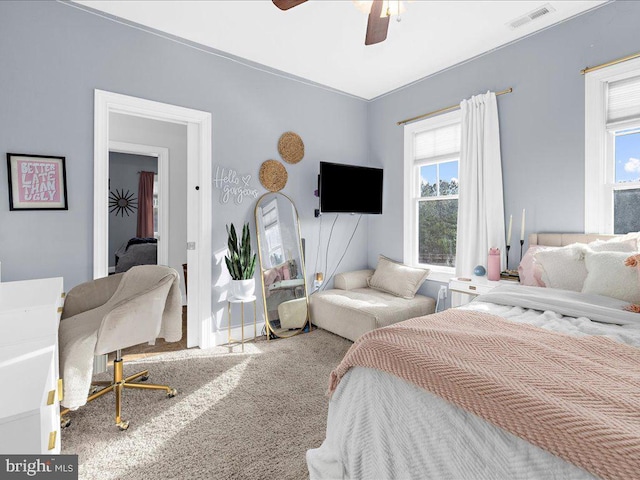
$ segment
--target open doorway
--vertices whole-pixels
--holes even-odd
[[[160,259],[158,254],[161,237],[159,233],[160,207],[158,172],[158,157],[119,152],[109,149],[109,243],[108,250],[109,274],[125,272],[135,265],[158,264],[167,265],[166,259]],[[150,179],[152,188],[147,188]]]
[[[186,305],[186,289],[182,265],[187,263],[187,170],[188,166],[187,143],[187,126],[135,116],[116,113],[110,113],[109,118],[109,184],[110,211],[108,219],[109,241],[109,265],[114,261],[111,257],[112,248],[125,249],[129,257],[116,272],[122,272],[124,268],[137,264],[148,263],[156,248],[158,264],[172,267],[181,274],[181,290],[183,297],[183,305]],[[129,219],[114,215],[112,204],[115,189],[122,189],[124,184],[136,193],[137,213],[143,218]],[[157,220],[151,225],[147,224],[147,212],[141,212],[143,200],[140,191],[140,181],[144,178],[150,179],[150,172],[156,173],[157,207]],[[111,226],[117,222],[118,228],[124,222],[129,228],[118,237],[116,245],[112,244],[115,231]],[[145,238],[154,238],[156,243],[152,244]],[[144,196],[149,193],[142,184]],[[137,246],[127,247],[130,241]],[[140,253],[139,258],[134,258],[136,253]]]
[[[183,126],[186,132],[186,164],[181,167],[186,169],[186,236],[180,248],[186,248],[186,262],[188,266],[189,282],[187,301],[187,346],[212,347],[211,288],[211,134],[211,117],[210,113],[114,93],[95,90],[94,143],[94,279],[108,275],[109,259],[108,247],[109,227],[109,155],[113,114],[135,119],[148,119],[163,123]]]

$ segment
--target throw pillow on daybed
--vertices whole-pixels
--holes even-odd
[[[419,288],[426,279],[430,271],[429,269],[417,268],[402,264],[380,255],[377,266],[372,276],[367,281],[369,287],[401,297],[409,299],[413,298]]]

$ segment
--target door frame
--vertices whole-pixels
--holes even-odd
[[[157,263],[160,265],[169,265],[169,247],[167,239],[169,238],[169,186],[169,149],[165,147],[114,141],[109,141],[109,152],[149,156],[157,158],[158,182],[158,234],[160,238],[158,242]]]
[[[187,246],[187,259],[190,288],[187,300],[187,347],[198,346],[202,348],[212,346],[212,317],[211,308],[212,262],[211,230],[212,192],[211,168],[212,150],[211,113],[96,89],[94,93],[94,244],[93,267],[94,278],[100,278],[108,275],[108,217],[109,113],[117,113],[179,124],[187,126]]]

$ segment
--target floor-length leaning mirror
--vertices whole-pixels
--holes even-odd
[[[255,210],[255,215],[262,288],[267,338],[292,336],[310,328],[307,288],[302,245],[297,211],[291,199],[282,193],[267,193],[258,200]]]

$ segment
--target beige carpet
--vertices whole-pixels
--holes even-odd
[[[62,432],[62,454],[79,454],[80,479],[154,479],[308,479],[305,457],[306,450],[320,445],[325,435],[328,400],[325,395],[329,375],[352,343],[323,330],[315,330],[310,333],[268,342],[264,340],[246,344],[244,354],[237,345],[230,354],[227,346],[205,351],[196,349],[166,353],[125,363],[125,376],[147,368],[151,371],[149,382],[168,384],[179,390],[174,399],[167,399],[162,391],[126,390],[123,405],[123,419],[131,421],[128,431],[120,432],[113,423],[114,397],[109,394],[72,413],[72,424]]]

